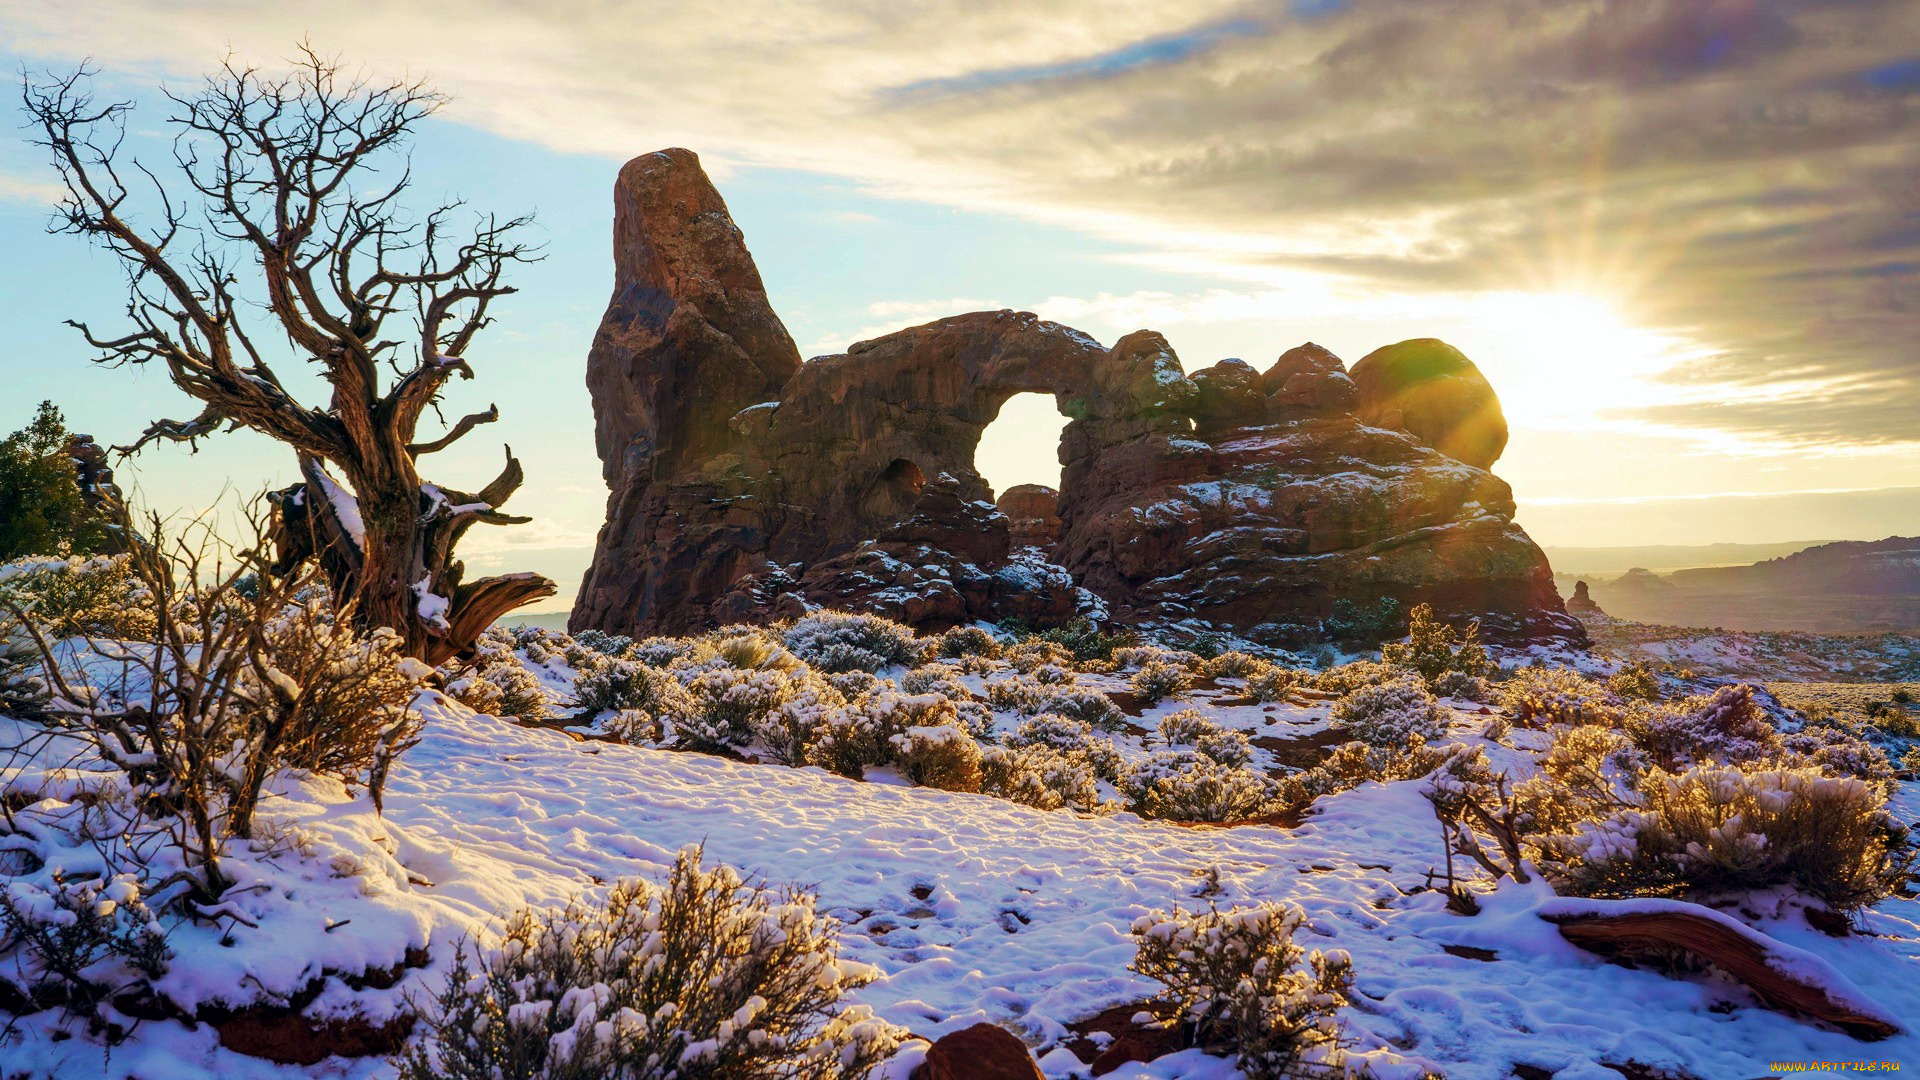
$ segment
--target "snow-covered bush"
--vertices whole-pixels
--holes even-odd
[[[698,662],[711,654],[711,646],[699,639],[653,636],[633,644],[623,652],[626,656],[650,667],[665,668],[672,666],[676,661]]]
[[[1276,792],[1273,783],[1263,774],[1244,768],[1228,766],[1194,750],[1164,750],[1153,753],[1124,774],[1121,786],[1130,801],[1130,808],[1143,817],[1196,822],[1227,822],[1255,817],[1265,809]]]
[[[1370,660],[1358,660],[1320,672],[1312,678],[1312,685],[1317,689],[1331,693],[1344,695],[1365,687],[1378,684],[1395,678],[1402,673],[1389,665]]]
[[[1056,664],[1047,664],[1034,669],[1029,676],[1036,682],[1044,686],[1054,686],[1069,685],[1075,683],[1075,673],[1067,668]]]
[[[1302,672],[1270,664],[1257,670],[1247,677],[1247,695],[1255,702],[1261,704],[1285,701],[1302,682]]]
[[[755,741],[766,749],[770,757],[782,764],[797,766],[808,764],[810,751],[817,738],[817,734],[830,717],[846,703],[843,696],[824,680],[810,679],[801,682],[785,700],[757,721],[754,730]]]
[[[976,792],[981,789],[981,749],[970,733],[955,725],[910,727],[891,736],[889,741],[893,759],[908,780],[917,785],[953,791]]]
[[[1389,642],[1381,646],[1381,660],[1386,664],[1412,671],[1420,676],[1431,691],[1443,692],[1439,684],[1447,676],[1482,677],[1494,670],[1494,666],[1479,638],[1479,624],[1475,620],[1463,628],[1457,628],[1438,620],[1429,604],[1415,605],[1409,614],[1408,629],[1410,638],[1405,642]]]
[[[1015,712],[1027,715],[1034,715],[1042,711],[1048,698],[1047,689],[1023,674],[987,682],[985,688],[988,703],[994,710]]]
[[[1124,629],[1111,633],[1101,631],[1092,619],[1082,615],[1061,626],[1048,629],[1033,635],[1036,639],[1054,644],[1066,650],[1072,660],[1084,664],[1106,665],[1116,649],[1127,645],[1137,638],[1132,631]]]
[[[1607,680],[1607,688],[1613,695],[1626,700],[1657,702],[1662,696],[1661,684],[1658,677],[1651,668],[1641,662],[1631,662]]]
[[[1778,732],[1754,699],[1752,686],[1744,684],[1720,687],[1710,698],[1692,698],[1668,708],[1640,708],[1628,715],[1625,722],[1629,736],[1661,766],[1670,770],[1697,763],[1728,763],[1758,761],[1774,752],[1779,745]]]
[[[1007,745],[1013,747],[1045,746],[1063,753],[1080,755],[1092,767],[1095,776],[1112,781],[1117,780],[1125,764],[1117,748],[1110,739],[1097,734],[1088,722],[1057,714],[1045,713],[1022,722],[1006,739]]]
[[[1117,730],[1125,723],[1125,714],[1109,696],[1098,690],[1076,686],[1045,688],[1036,712],[1050,712],[1077,720],[1097,729],[1110,731]]]
[[[684,684],[695,705],[688,714],[678,718],[673,731],[675,743],[682,748],[709,752],[744,745],[752,740],[760,723],[804,686],[825,689],[824,681],[805,669],[747,669],[723,666],[704,670],[686,669]]]
[[[1244,733],[1223,729],[1194,709],[1185,709],[1162,718],[1157,726],[1162,740],[1169,747],[1189,747],[1224,765],[1235,767],[1245,766],[1252,758],[1252,745]]]
[[[1150,706],[1168,698],[1183,698],[1192,684],[1192,673],[1184,666],[1160,660],[1152,660],[1142,666],[1130,679],[1129,685],[1142,703]]]
[[[577,678],[574,685],[575,700],[581,713],[589,717],[608,711],[635,710],[644,712],[654,720],[676,726],[695,714],[699,704],[678,680],[635,659],[606,658]]]
[[[1779,741],[1785,762],[1795,765],[1807,765],[1819,768],[1829,775],[1852,776],[1875,784],[1890,792],[1895,778],[1893,766],[1885,750],[1868,741],[1858,732],[1834,723],[1810,725],[1797,732],[1781,735]]]
[[[881,679],[872,672],[858,670],[823,674],[825,681],[845,698],[852,699],[878,691],[884,686],[891,686],[890,682]]]
[[[825,611],[811,613],[795,621],[783,634],[784,646],[794,654],[826,674],[857,671],[876,672],[892,666],[917,664],[923,655],[923,646],[909,627],[878,616]]]
[[[1076,750],[1061,750],[1043,743],[1032,743],[1014,747],[988,747],[981,753],[982,792],[1045,810],[1059,809],[1064,806],[1087,811],[1097,811],[1103,808],[1099,794],[1096,769],[1086,753]]]
[[[913,695],[936,694],[952,702],[964,728],[976,738],[986,738],[994,725],[992,711],[986,703],[976,700],[972,692],[949,665],[935,664],[917,668],[901,676],[899,683],[902,692]]]
[[[397,1063],[405,1080],[530,1080],[534,1078],[651,1077],[691,1080],[834,1080],[863,1076],[898,1048],[905,1033],[842,998],[874,977],[872,969],[840,959],[834,925],[816,913],[812,894],[745,884],[730,867],[702,870],[698,849],[681,851],[665,888],[639,881],[616,884],[603,907],[575,902],[559,913],[519,912],[509,921],[503,946],[473,964],[462,947],[444,990],[423,1019],[423,1036]]]
[[[72,1015],[89,1016],[106,997],[134,982],[155,980],[165,973],[170,957],[159,921],[143,901],[140,882],[134,874],[73,877],[47,867],[47,873],[13,874],[0,893],[0,1006],[15,1012],[62,1005]]]
[[[1075,663],[1073,653],[1064,646],[1035,636],[1019,642],[1004,650],[1002,657],[1015,671],[1030,675],[1042,667],[1068,668]]]
[[[1445,733],[1447,725],[1444,712],[1418,677],[1402,674],[1390,680],[1356,689],[1340,699],[1331,711],[1331,719],[1362,741],[1376,746],[1404,746],[1414,735],[1429,740]]]
[[[1116,648],[1111,655],[1112,662],[1121,670],[1138,670],[1152,663],[1167,663],[1193,670],[1198,669],[1205,663],[1200,657],[1188,651],[1168,648],[1158,644],[1144,644]]]
[[[755,627],[730,627],[711,635],[710,644],[717,657],[733,667],[746,670],[769,670],[788,671],[798,666],[802,662],[775,637],[766,631]]]
[[[1210,678],[1248,678],[1272,666],[1268,662],[1244,652],[1226,651],[1206,660],[1201,667],[1201,674]]]
[[[0,567],[0,610],[17,610],[50,637],[84,636],[126,641],[150,642],[158,627],[157,595],[142,580],[130,555],[100,555],[84,558],[26,560]]]
[[[528,722],[542,722],[550,717],[550,701],[538,678],[517,659],[513,637],[498,626],[488,628],[476,642],[472,661],[456,663],[442,669],[447,674],[446,689],[448,694],[475,711],[491,715],[513,716]]]
[[[586,629],[572,636],[578,645],[607,656],[621,656],[626,654],[635,643],[629,636],[612,634],[596,629]]]
[[[1308,951],[1293,940],[1307,921],[1303,909],[1291,904],[1264,903],[1256,906],[1200,912],[1157,911],[1136,921],[1131,930],[1139,946],[1133,969],[1162,983],[1201,1047],[1232,1054],[1249,1080],[1278,1080],[1295,1075],[1304,1055],[1320,1050],[1322,1064],[1336,1064],[1339,1028],[1334,1015],[1347,1002],[1352,980],[1351,959],[1344,950]]]
[[[1610,724],[1619,723],[1620,712],[1605,686],[1567,668],[1540,666],[1519,668],[1500,687],[1499,700],[1515,722],[1528,727],[1595,723]]]
[[[613,711],[602,723],[602,730],[620,741],[634,745],[656,745],[665,738],[666,730],[662,719],[645,709],[637,708],[626,708]]]
[[[1596,896],[1673,896],[1708,897],[1788,886],[1841,912],[1857,911],[1890,895],[1902,886],[1914,862],[1906,831],[1886,811],[1884,791],[1853,777],[1828,776],[1813,768],[1748,770],[1710,765],[1675,775],[1657,771],[1642,782],[1639,803],[1541,839],[1540,865],[1564,892]]]
[[[1377,781],[1387,783],[1425,776],[1440,764],[1446,755],[1417,736],[1404,745],[1375,746],[1358,740],[1337,746],[1325,761],[1285,778],[1279,784],[1280,803],[1290,810],[1302,810],[1321,797],[1352,789],[1364,783]]]
[[[1001,654],[1001,644],[993,633],[981,627],[969,625],[952,628],[945,632],[937,639],[936,652],[938,656],[952,658],[975,656],[994,658]]]
[[[861,778],[866,766],[886,764],[894,758],[893,736],[915,727],[961,727],[954,704],[937,694],[913,695],[884,690],[864,696],[826,714],[822,723],[814,729],[814,743],[807,751],[807,763],[853,778]]]

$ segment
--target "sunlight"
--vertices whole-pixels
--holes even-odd
[[[997,418],[986,428],[975,451],[975,468],[986,480],[997,496],[1018,484],[1039,484],[1058,489],[1061,471],[1058,452],[1061,431],[1068,419],[1059,412],[1052,396],[1040,393],[1021,393],[1011,398],[1003,405]]]
[[[1509,421],[1519,425],[1568,424],[1583,427],[1617,427],[1606,415],[1609,411],[1677,401],[1683,396],[1680,387],[1660,382],[1660,375],[1707,354],[1705,350],[1676,335],[1635,326],[1605,299],[1566,293],[1491,292],[1472,298],[1465,328],[1456,344],[1479,366],[1495,388]]]

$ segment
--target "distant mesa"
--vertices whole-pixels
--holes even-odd
[[[1486,471],[1504,446],[1506,427],[1491,389],[1466,357],[1431,338],[1379,350],[1349,374],[1337,356],[1311,343],[1287,351],[1266,371],[1234,358],[1188,374],[1162,335],[1143,329],[1109,345],[1028,312],[986,311],[949,316],[803,362],[771,305],[740,231],[691,151],[673,149],[633,159],[615,184],[615,289],[587,360],[598,447],[610,493],[607,520],[569,624],[629,634],[682,633],[734,622],[772,621],[819,605],[877,613],[927,629],[1014,617],[1044,626],[1082,615],[1131,624],[1214,628],[1278,646],[1313,643],[1335,600],[1429,602],[1447,618],[1480,617],[1493,640],[1586,640],[1555,591],[1546,558],[1516,523],[1510,488]],[[1023,484],[997,499],[973,463],[979,437],[1013,395],[1048,393],[1064,416],[1059,491]]]

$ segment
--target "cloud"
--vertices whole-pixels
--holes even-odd
[[[1147,5],[1109,0],[941,0],[915,5],[742,0],[722,16],[699,5],[478,1],[453,20],[427,0],[333,4],[318,22],[286,5],[194,0],[165,5],[79,0],[64,5],[13,5],[0,20],[21,53],[178,75],[203,69],[230,44],[247,58],[272,58],[306,35],[378,70],[428,72],[457,98],[449,116],[559,150],[622,157],[664,145],[693,145],[716,170],[767,164],[851,177],[871,192],[1020,214],[1125,240],[1154,265],[1236,276],[1250,293],[1314,279],[1391,304],[1479,289],[1598,295],[1643,326],[1705,346],[1688,371],[1726,388],[1793,387],[1749,402],[1650,400],[1637,418],[1790,442],[1911,440],[1920,405],[1920,232],[1920,6],[1901,0],[1754,0],[1315,2],[1284,7],[1233,0]]]
[[[57,183],[0,171],[0,203],[20,203],[52,207],[66,194],[64,188]]]

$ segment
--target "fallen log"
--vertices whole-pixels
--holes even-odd
[[[1768,1008],[1823,1021],[1866,1042],[1900,1033],[1901,1024],[1867,998],[1823,958],[1771,938],[1714,909],[1671,900],[1631,900],[1617,901],[1562,899],[1540,909],[1539,917],[1556,924],[1563,938],[1578,946],[1607,957],[1627,957],[1669,950],[1680,950],[1740,981]]]

